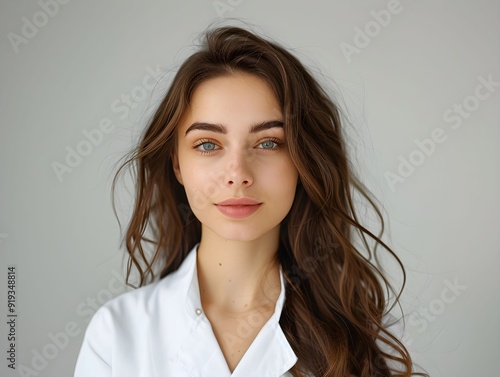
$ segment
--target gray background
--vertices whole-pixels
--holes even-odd
[[[174,70],[192,50],[196,37],[210,22],[242,24],[230,18],[242,18],[289,47],[334,91],[347,113],[349,142],[358,171],[385,208],[390,232],[385,237],[407,266],[408,280],[402,302],[407,318],[408,345],[415,359],[433,376],[498,376],[500,328],[498,322],[499,300],[500,151],[499,147],[500,85],[486,89],[481,81],[500,82],[500,2],[490,0],[398,1],[272,1],[255,0],[130,1],[20,1],[0,3],[1,98],[0,127],[0,301],[2,350],[7,347],[7,266],[17,266],[17,371],[10,371],[3,351],[0,367],[0,376],[21,375],[19,367],[31,368],[38,376],[71,376],[88,318],[106,300],[126,290],[121,281],[124,251],[120,247],[120,231],[111,209],[110,184],[118,160],[137,139],[147,117],[163,93]],[[54,163],[66,164],[68,148],[78,148],[89,153],[58,178],[53,168]],[[402,159],[413,160],[415,167],[393,186],[385,179],[388,173],[398,174]],[[93,133],[108,118],[111,125],[89,152],[84,131]],[[118,212],[125,217],[130,208],[130,194],[120,187]],[[429,155],[419,152],[418,142],[438,134]],[[461,103],[467,111],[452,119],[450,111]],[[390,263],[387,268],[395,284],[402,278]],[[148,76],[159,67],[155,89]],[[373,14],[386,15],[388,7],[394,11],[383,21]],[[363,46],[359,31],[371,34]],[[226,3],[225,11],[217,11],[215,3]],[[344,53],[349,44],[356,53]]]

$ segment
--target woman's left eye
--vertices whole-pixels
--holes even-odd
[[[278,149],[281,144],[282,144],[279,140],[275,139],[268,139],[270,140],[266,140],[258,144],[262,146],[263,147],[259,149],[273,150]]]
[[[265,149],[272,149],[274,146],[275,144],[277,147],[277,143],[273,141],[269,140],[267,140],[259,144],[264,147],[262,148]]]

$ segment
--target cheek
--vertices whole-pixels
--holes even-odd
[[[261,180],[266,183],[266,185],[271,192],[275,192],[280,194],[283,196],[283,200],[287,200],[290,198],[284,196],[294,195],[298,179],[298,172],[293,163],[289,160],[284,160],[274,166],[268,165],[264,170],[262,175],[259,175]]]
[[[290,158],[291,157],[288,157],[282,161],[280,169],[281,175],[288,181],[293,182],[291,181],[296,182],[298,178],[298,171],[294,164]]]
[[[214,175],[215,175],[214,171],[208,169],[194,168],[191,165],[191,169],[186,170],[183,174],[184,182],[184,186],[188,200],[194,211],[195,210],[202,210],[211,205],[221,192],[221,186]]]
[[[206,208],[210,203],[209,199],[206,194],[202,191],[200,191],[200,187],[196,184],[190,183],[188,187],[186,184],[186,193],[188,200],[190,206],[195,213]]]

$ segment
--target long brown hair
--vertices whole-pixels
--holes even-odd
[[[198,84],[208,79],[239,72],[252,74],[268,82],[281,106],[284,119],[284,128],[290,155],[299,172],[299,180],[292,208],[281,224],[278,256],[286,281],[286,300],[279,323],[299,360],[290,372],[296,377],[309,373],[315,376],[398,376],[427,375],[414,372],[411,357],[404,344],[388,331],[382,321],[388,309],[383,287],[395,292],[382,272],[372,263],[373,255],[367,237],[383,247],[399,264],[403,273],[403,285],[394,300],[398,302],[406,280],[404,268],[397,256],[380,238],[384,230],[383,216],[368,190],[354,175],[347,156],[339,108],[298,59],[284,48],[249,31],[238,27],[218,27],[206,31],[203,45],[180,66],[165,96],[150,121],[139,143],[119,169],[113,181],[113,194],[118,176],[126,166],[133,170],[136,192],[134,208],[124,239],[129,256],[127,270],[127,284],[134,266],[140,274],[140,287],[153,281],[158,274],[161,279],[178,268],[188,253],[201,238],[201,225],[190,209],[184,189],[177,181],[172,166],[172,156],[176,149],[176,129]],[[378,236],[363,226],[356,215],[351,189],[357,190],[373,208],[382,225]],[[362,236],[364,253],[355,246],[353,241],[354,231]],[[392,371],[387,360],[399,365],[401,372]],[[386,352],[376,345],[376,341],[384,343]]]

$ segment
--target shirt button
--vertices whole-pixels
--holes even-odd
[[[202,314],[202,310],[199,308],[198,307],[195,311],[198,316]]]

